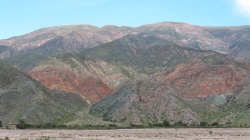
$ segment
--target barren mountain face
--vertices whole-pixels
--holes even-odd
[[[136,27],[119,27],[110,25],[102,27],[87,25],[61,26],[41,29],[25,35],[0,41],[0,57],[3,64],[0,70],[3,77],[0,82],[0,102],[3,114],[0,118],[5,124],[15,122],[21,119],[32,123],[36,121],[53,122],[60,124],[85,124],[87,119],[89,123],[102,124],[117,123],[124,126],[133,125],[150,125],[161,123],[166,120],[173,124],[199,125],[201,121],[210,123],[217,122],[224,125],[249,125],[249,87],[250,78],[249,49],[250,26],[232,27],[205,27],[183,23],[165,22],[161,23],[151,24]],[[20,109],[16,108],[21,102]]]

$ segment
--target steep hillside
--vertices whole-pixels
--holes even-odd
[[[8,58],[8,57],[4,59],[2,59],[3,62],[15,67],[19,68],[22,71],[26,73],[32,69],[34,67],[40,63],[41,63],[49,58],[45,56],[39,52],[35,52],[37,53],[30,53],[14,56]]]
[[[225,95],[223,94],[210,96],[203,100],[195,98],[187,98],[183,96],[183,93],[168,86],[161,83],[157,83],[156,81],[142,81],[132,82],[126,85],[113,94],[109,95],[91,107],[90,114],[98,116],[103,117],[103,120],[114,122],[121,122],[127,125],[135,124],[138,125],[149,125],[161,123],[165,120],[167,120],[173,125],[198,125],[202,122],[205,122],[211,125],[212,123],[217,122],[221,125],[228,126],[245,126],[245,127],[250,125],[249,120],[249,98],[250,100],[249,88],[244,88],[239,92],[229,94]]]
[[[249,36],[250,38],[250,26],[240,26],[238,27],[214,27],[208,28],[208,31],[214,36],[224,41],[224,42],[228,42],[230,44],[229,47],[229,53],[228,51],[229,56],[230,56],[237,59],[249,61],[250,59],[249,55],[250,51],[250,47],[249,45],[250,41]]]
[[[98,101],[103,98],[107,95],[112,93],[129,80],[140,76],[134,70],[126,66],[116,65],[102,60],[85,58],[80,56],[67,54],[68,55],[59,56],[46,61],[33,69],[28,73],[29,75],[50,89],[54,89],[62,91],[77,93],[86,99],[91,103]]]
[[[0,45],[0,59],[7,58],[13,55],[14,53],[14,52],[10,47],[2,45]]]
[[[230,122],[230,124],[237,125],[247,123],[249,122],[245,120],[250,117],[246,114],[247,106],[247,100],[249,100],[247,87],[250,81],[249,76],[250,69],[249,64],[245,63],[236,62],[223,55],[217,53],[212,55],[193,59],[171,68],[168,68],[150,76],[147,80],[139,80],[125,85],[116,92],[106,97],[99,102],[92,106],[91,111],[93,115],[101,116],[105,120],[117,122],[123,122],[127,124],[138,124],[149,125],[153,123],[161,123],[166,119],[173,124],[180,122],[190,125],[198,124],[202,121],[211,123],[217,121],[225,125]],[[244,116],[241,122],[237,120],[240,116]],[[242,110],[237,110],[241,104],[242,106]],[[241,94],[246,97],[245,99],[240,97]],[[242,99],[245,101],[238,100],[238,98]],[[229,114],[234,114],[233,117]]]
[[[83,110],[88,106],[87,104],[79,95],[60,92],[53,92],[49,90],[36,81],[31,79],[27,75],[22,73],[18,70],[2,63],[0,63],[0,120],[5,124],[13,123],[17,123],[19,119],[21,119],[29,123],[37,124],[52,123],[56,123],[64,120],[65,116],[66,117],[72,116],[76,111]]]
[[[161,69],[175,66],[193,58],[215,54],[215,52],[209,51],[203,51],[190,48],[182,47],[176,44],[170,42],[166,42],[153,36],[147,36],[147,37],[136,35],[129,35],[119,39],[118,39],[109,43],[104,44],[97,48],[92,48],[85,51],[80,55],[85,55],[91,58],[97,59],[101,59],[109,62],[122,64],[123,65],[130,66],[137,71],[150,75],[156,72]]]
[[[221,119],[218,120],[219,122],[226,123],[233,125],[237,124],[241,126],[249,126],[250,124],[249,120],[250,116],[249,114],[250,108],[249,102],[250,100],[250,91],[249,87],[247,87],[245,88],[233,96],[230,97],[227,102],[225,106],[221,109],[221,113],[219,114],[224,114]]]
[[[228,51],[229,43],[216,37],[208,31],[205,27],[183,23],[169,22],[162,22],[160,23],[159,23],[144,25],[134,29],[137,32],[144,35],[145,36],[152,35],[176,44],[180,45],[180,46],[192,48],[206,50],[212,50],[214,51],[227,53]]]
[[[216,95],[225,94],[225,95],[235,93],[243,88],[246,84],[245,79],[250,73],[250,68],[248,64],[244,63],[236,62],[229,59],[225,56],[217,54],[218,55],[214,55],[203,57],[200,59],[194,59],[190,62],[184,63],[172,69],[169,69],[165,71],[160,72],[155,78],[163,83],[167,85],[171,85],[173,88],[177,89],[183,93],[186,97],[190,96],[195,97],[205,98],[212,95]]]
[[[112,93],[131,80],[138,80],[148,78],[153,74],[160,71],[177,65],[185,62],[191,59],[212,55],[217,53],[210,51],[204,51],[181,47],[175,44],[155,45],[161,43],[161,40],[149,36],[147,37],[143,37],[136,35],[129,35],[125,37],[92,49],[89,49],[78,55],[62,55],[48,60],[33,68],[29,73],[29,75],[50,89],[56,89],[62,91],[78,93],[93,103],[98,101],[107,95]],[[147,44],[148,46],[140,45],[142,44]]]
[[[236,111],[232,98],[238,96],[238,92],[242,92],[249,84],[250,65],[247,63],[234,61],[226,55],[210,51],[197,50],[189,48],[184,48],[174,44],[150,46],[138,47],[140,45],[134,45],[130,41],[126,40],[130,45],[124,45],[124,38],[105,44],[108,46],[91,49],[85,53],[90,57],[101,59],[110,62],[129,66],[140,73],[147,75],[144,79],[135,79],[129,82],[113,94],[109,95],[91,107],[91,113],[102,117],[106,120],[117,122],[123,122],[127,124],[141,124],[148,125],[154,123],[161,123],[166,119],[173,124],[180,121],[189,125],[199,124],[202,120],[211,123],[217,121],[223,124],[230,122],[233,124],[240,124],[248,122],[246,121],[238,122],[229,115]],[[240,111],[244,116],[246,114]],[[239,100],[237,104],[241,104]],[[220,110],[224,107],[224,111]]]
[[[175,90],[169,87],[154,81],[139,81],[137,82],[133,82],[123,87],[113,94],[108,96],[96,104],[92,106],[90,113],[96,115],[103,117],[104,120],[115,122],[122,122],[126,124],[146,125],[158,123],[162,123],[164,120],[168,120],[172,124],[176,123],[180,121],[189,125],[196,125],[200,123],[200,118],[196,111],[200,110],[205,112],[207,110],[205,105],[197,99],[195,103],[185,99],[178,95],[178,91]]]
[[[250,59],[250,55],[249,57],[250,49],[250,40],[241,40],[235,43],[230,46],[230,50],[229,55],[239,60],[248,61],[249,63]]]
[[[237,85],[246,75],[247,70],[234,70],[237,66],[229,64],[232,60],[221,54],[210,51],[204,51],[187,48],[184,48],[174,44],[161,45],[153,46],[156,42],[149,37],[139,37],[132,34],[121,39],[116,40],[97,48],[89,49],[78,55],[64,55],[53,58],[39,65],[30,71],[29,75],[37,80],[50,89],[55,89],[63,91],[78,93],[84,97],[92,103],[94,103],[117,90],[122,86],[134,80],[147,79],[154,76],[155,82],[158,81],[164,84],[181,91],[181,93],[189,95],[193,97],[201,97],[202,95],[205,97],[215,94],[221,94],[232,90],[233,92],[238,90]],[[148,46],[139,46],[140,42],[147,42]],[[182,69],[185,71],[179,73],[174,70],[177,69]],[[203,88],[208,89],[202,93]],[[186,69],[188,65],[191,69]],[[231,83],[226,83],[231,79]],[[209,90],[210,88],[214,88],[214,90]],[[194,94],[193,91],[199,92]],[[193,87],[189,85],[193,83]],[[242,83],[239,88],[243,86]],[[186,80],[186,82],[180,82]]]
[[[84,50],[84,49],[94,47],[104,43],[109,42],[116,39],[121,37],[127,34],[131,28],[127,27],[105,26],[100,28],[88,25],[73,25],[71,26],[62,26],[56,27],[44,28],[22,36],[16,37],[11,38],[6,40],[1,40],[0,43],[1,44],[9,46],[13,50],[14,54],[11,58],[5,54],[0,54],[0,58],[8,58],[3,61],[12,65],[19,67],[22,71],[27,72],[39,63],[51,57],[56,56],[60,54],[71,53],[77,53]]]

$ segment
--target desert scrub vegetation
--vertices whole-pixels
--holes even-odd
[[[53,124],[49,123],[37,125],[27,123],[22,120],[19,120],[19,124],[18,124],[15,126],[19,129],[56,129],[75,130],[98,130],[117,129],[131,129],[150,128],[243,128],[241,127],[247,128],[250,126],[246,125],[238,125],[240,126],[234,125],[221,124],[218,122],[209,122],[201,121],[199,125],[189,125],[184,122],[180,121],[174,123],[170,123],[168,120],[164,120],[161,122],[155,123],[151,123],[143,125],[129,124],[130,125],[119,126],[115,124],[97,125],[74,125],[70,126],[59,124]]]
[[[6,138],[0,138],[0,140],[10,140],[10,138],[8,137],[4,137]]]
[[[2,128],[3,127],[2,122],[0,119],[0,128]]]

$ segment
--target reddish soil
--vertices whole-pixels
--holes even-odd
[[[240,89],[243,85],[239,83],[244,79],[245,75],[245,74],[240,71],[236,71],[233,66],[233,65],[228,64],[215,66],[207,65],[203,63],[199,60],[193,60],[192,62],[188,63],[182,64],[174,69],[173,71],[169,72],[162,72],[157,78],[164,82],[165,84],[169,84],[185,93],[185,95],[198,97],[205,98],[208,96],[215,94],[220,94],[229,91],[236,91]]]
[[[50,89],[54,89],[62,91],[70,92],[79,94],[83,96],[85,98],[93,103],[98,101],[102,99],[104,97],[114,92],[112,90],[100,80],[92,76],[82,74],[78,74],[68,70],[55,68],[51,67],[47,67],[47,68],[41,70],[35,71],[30,71],[29,75]]]

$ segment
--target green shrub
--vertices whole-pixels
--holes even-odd
[[[218,122],[214,122],[210,125],[213,126],[219,126],[219,123]]]
[[[187,124],[181,121],[177,122],[173,125],[178,126],[189,126]]]
[[[170,127],[171,126],[169,122],[166,120],[163,121],[163,126],[166,127]]]
[[[204,121],[200,122],[200,126],[207,126],[209,124],[206,122],[202,122]]]
[[[163,127],[163,124],[161,123],[156,123],[151,125],[154,127]]]
[[[24,129],[31,128],[33,126],[30,124],[28,124],[24,122],[24,121],[20,119],[18,124],[15,126],[19,129]]]
[[[2,122],[1,120],[0,123],[0,128],[3,127]]]

